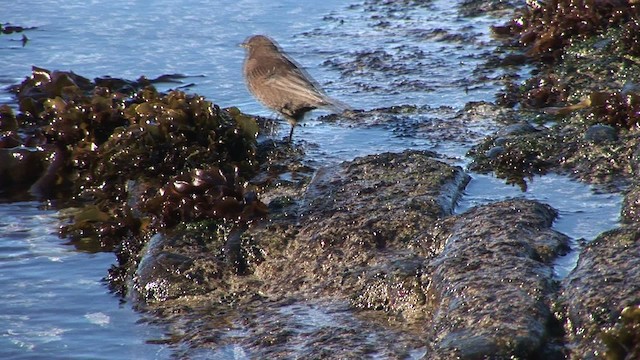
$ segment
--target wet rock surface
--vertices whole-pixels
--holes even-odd
[[[277,291],[300,291],[318,294],[353,293],[354,289],[362,288],[367,279],[374,276],[384,277],[387,266],[393,268],[393,261],[402,262],[403,257],[423,256],[434,253],[440,244],[418,241],[417,235],[430,228],[435,220],[451,212],[455,201],[469,178],[461,170],[431,159],[434,154],[408,151],[400,154],[388,153],[360,158],[334,169],[330,168],[320,169],[294,208],[283,210],[290,214],[292,225],[273,233],[259,232],[252,236],[258,239],[265,235],[271,244],[287,244],[284,253],[258,269],[263,275],[277,285]],[[375,306],[362,302],[362,306]],[[284,283],[278,279],[288,279]]]
[[[566,315],[565,325],[572,359],[596,359],[600,358],[633,359],[640,355],[639,335],[640,319],[638,312],[640,288],[640,232],[636,225],[604,233],[584,248],[576,268],[563,282],[563,289],[559,303]]]
[[[534,174],[543,174],[550,171],[565,173],[598,186],[605,191],[625,191],[622,213],[622,227],[602,234],[582,250],[577,266],[562,283],[556,316],[565,329],[566,355],[573,359],[631,359],[639,355],[638,312],[640,293],[638,286],[638,189],[638,116],[637,85],[640,73],[637,62],[624,60],[637,55],[638,39],[637,5],[622,0],[593,8],[577,6],[569,2],[531,4],[508,26],[518,34],[516,38],[527,58],[547,63],[552,66],[540,66],[538,73],[504,98],[514,99],[522,108],[532,110],[516,112],[515,117],[536,125],[537,132],[490,137],[469,152],[473,159],[472,168],[481,171],[489,170],[526,189],[526,178]]]
[[[224,267],[230,268],[229,275],[251,273],[265,284],[260,291],[280,298],[297,294],[349,297],[363,288],[368,278],[375,276],[383,277],[385,269],[402,273],[396,264],[401,264],[403,259],[425,258],[437,253],[442,244],[420,238],[423,233],[432,227],[437,219],[451,213],[454,203],[469,178],[460,169],[432,159],[433,153],[409,151],[401,154],[386,153],[357,159],[339,166],[319,170],[300,196],[281,195],[273,198],[269,204],[271,211],[268,220],[247,228],[230,228],[224,224],[208,223],[175,230],[170,236],[156,235],[147,246],[146,254],[136,270],[136,281],[142,282],[136,287],[140,293],[149,289],[147,276],[142,273],[155,272],[168,266],[162,265],[148,265],[149,261],[164,262],[167,257],[178,260],[179,265],[172,264],[168,267],[184,267],[177,273],[183,273],[194,264],[194,258],[208,252],[212,268]],[[362,296],[353,300],[362,307],[376,307],[364,301]],[[415,278],[418,270],[407,264],[405,271]],[[239,251],[234,257],[230,244],[235,242]],[[206,238],[183,236],[189,234],[208,234]],[[166,279],[155,283],[172,284],[174,280]],[[151,295],[142,297],[154,302],[158,297]],[[241,264],[246,264],[244,272],[236,268]],[[167,271],[166,276],[174,276],[177,271]],[[192,282],[191,276],[184,276],[183,281]],[[165,295],[169,290],[158,290]],[[268,189],[264,195],[269,198]]]
[[[226,342],[240,341],[253,356],[309,356],[313,358],[362,356],[370,352],[394,356],[420,350],[425,346],[419,323],[429,312],[424,286],[421,277],[426,261],[439,252],[443,242],[427,235],[438,219],[451,213],[454,203],[468,179],[463,170],[432,159],[433,153],[409,151],[399,154],[389,153],[365,157],[333,167],[319,170],[300,196],[283,201],[280,197],[272,197],[268,220],[245,229],[231,229],[208,223],[177,229],[168,234],[154,236],[147,245],[138,266],[130,269],[132,296],[141,308],[171,319],[171,323],[188,324],[179,342],[205,347],[214,347]],[[231,338],[220,325],[222,316],[239,332],[252,333],[249,337]],[[303,332],[277,329],[284,323],[296,330],[295,316],[306,318]],[[323,348],[301,353],[297,346],[302,342]],[[407,325],[416,329],[415,333],[394,327]],[[371,329],[371,322],[387,325],[377,330]],[[324,324],[314,325],[322,317],[331,318]],[[203,314],[220,314],[215,317],[202,318]],[[238,245],[235,252],[228,245],[234,242]],[[312,321],[315,312],[324,316]],[[243,264],[243,272],[238,271],[239,264]],[[353,312],[358,308],[362,315]]]
[[[302,195],[273,213],[267,222],[254,225],[241,235],[228,234],[222,238],[238,237],[242,263],[249,264],[242,275],[233,268],[238,261],[226,261],[227,247],[205,226],[185,237],[182,232],[169,236],[155,235],[133,277],[133,287],[143,308],[165,315],[171,313],[174,322],[191,324],[181,340],[208,348],[220,342],[201,338],[202,334],[220,332],[217,317],[204,322],[202,313],[221,313],[240,332],[247,331],[262,339],[259,345],[247,344],[253,356],[300,356],[294,348],[302,336],[294,332],[279,333],[271,325],[289,311],[307,314],[315,307],[327,312],[339,323],[354,322],[354,327],[345,328],[329,324],[307,325],[306,340],[331,350],[348,345],[349,350],[313,352],[308,355],[333,358],[360,356],[370,351],[394,357],[406,355],[406,348],[421,352],[428,347],[427,358],[446,358],[454,354],[463,358],[474,358],[496,354],[541,355],[558,356],[559,350],[552,343],[560,330],[552,315],[550,304],[557,288],[552,275],[552,260],[568,251],[568,237],[549,229],[557,213],[549,207],[533,201],[513,200],[480,207],[461,215],[450,217],[454,202],[468,179],[462,170],[434,160],[431,153],[410,151],[398,154],[383,154],[365,157],[334,167],[319,170]],[[366,323],[387,324],[377,331],[367,327]],[[386,337],[385,341],[372,343],[367,337]]]
[[[444,231],[437,236],[447,240],[443,250],[429,265],[430,271],[425,271],[423,276],[430,284],[433,306],[431,349],[426,358],[441,359],[455,358],[470,359],[497,357],[563,358],[558,343],[560,332],[550,307],[558,287],[552,275],[552,261],[569,251],[569,240],[566,236],[550,229],[557,212],[548,206],[536,202],[521,200],[511,200],[475,208],[465,213],[444,220],[440,227]]]

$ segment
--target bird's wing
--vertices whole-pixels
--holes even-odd
[[[314,81],[298,68],[290,68],[284,69],[279,67],[273,68],[270,74],[264,83],[278,91],[289,93],[294,97],[300,101],[304,101],[313,106],[323,106],[326,102],[327,97]]]
[[[339,113],[352,108],[347,104],[327,96],[315,81],[303,70],[297,67],[285,72],[279,72],[274,69],[266,81],[267,84],[276,90],[289,93],[295,96],[296,99],[307,102],[311,107],[319,107],[326,108]]]

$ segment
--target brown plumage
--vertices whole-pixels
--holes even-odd
[[[316,108],[325,108],[335,112],[342,112],[349,109],[348,105],[327,96],[317,83],[271,39],[262,35],[255,35],[248,38],[241,45],[247,49],[243,69],[244,77],[249,91],[265,106],[280,113],[292,126],[289,136],[291,142],[294,128],[298,122],[302,120],[306,113]]]

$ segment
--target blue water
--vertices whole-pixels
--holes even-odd
[[[75,251],[73,247],[63,244],[56,234],[60,221],[53,210],[42,210],[37,202],[19,202],[0,205],[0,359],[60,359],[164,358],[169,354],[168,350],[160,346],[146,344],[145,340],[162,338],[161,329],[139,322],[142,318],[126,305],[121,305],[100,280],[105,274],[106,267],[116,259],[112,253],[89,254]]]
[[[110,76],[135,79],[142,75],[152,78],[164,74],[178,73],[190,76],[181,84],[164,84],[161,89],[192,84],[186,91],[198,93],[222,106],[237,106],[249,113],[268,116],[275,115],[256,102],[246,90],[240,73],[244,52],[238,45],[250,34],[265,33],[275,38],[331,95],[358,108],[367,109],[404,104],[428,106],[432,109],[406,121],[431,125],[408,135],[395,132],[393,125],[365,126],[311,120],[296,131],[295,139],[304,145],[308,156],[317,166],[384,151],[400,151],[408,148],[434,150],[453,164],[465,166],[467,160],[464,155],[472,144],[497,128],[492,119],[462,125],[456,114],[468,101],[492,101],[500,86],[499,72],[483,73],[487,81],[474,81],[484,58],[494,47],[488,26],[500,21],[487,15],[470,19],[460,18],[450,1],[436,0],[423,7],[413,3],[384,16],[385,25],[368,10],[369,2],[328,0],[308,2],[290,0],[84,1],[65,0],[15,1],[2,0],[0,22],[36,28],[25,33],[29,41],[23,48],[20,34],[0,35],[0,87],[17,83],[30,74],[32,65],[55,70],[69,70],[86,77]],[[112,253],[89,254],[77,251],[56,236],[60,222],[54,210],[43,210],[38,202],[0,203],[0,358],[25,359],[163,359],[173,356],[168,347],[146,343],[163,337],[164,329],[146,323],[142,316],[108,292],[101,279],[115,259]],[[459,213],[469,207],[510,197],[524,196],[544,201],[559,209],[560,216],[554,227],[573,238],[590,240],[616,225],[620,206],[620,195],[594,193],[589,187],[555,175],[534,178],[526,194],[489,175],[470,174],[474,177],[460,202]],[[333,65],[349,62],[365,51],[387,53],[386,71],[365,66],[350,74]],[[205,352],[202,358],[244,357],[242,348],[229,345],[212,354]],[[570,271],[578,255],[576,250],[557,264],[556,274],[560,277]],[[458,123],[460,133],[443,135],[437,130]],[[12,103],[12,96],[1,88],[0,103]],[[464,34],[466,40],[444,40]],[[425,87],[412,88],[412,83],[425,83]]]
[[[621,209],[621,198],[620,194],[598,192],[595,188],[585,184],[569,180],[564,176],[553,174],[532,177],[527,184],[527,192],[523,193],[518,186],[505,186],[504,181],[491,175],[477,174],[472,174],[472,179],[465,191],[466,194],[459,203],[456,212],[461,213],[472,207],[490,202],[515,198],[524,198],[541,201],[550,205],[558,210],[558,217],[554,223],[554,229],[570,237],[573,251],[555,261],[554,275],[558,278],[564,278],[575,266],[578,259],[580,245],[579,241],[589,241],[594,239],[603,231],[617,226]]]
[[[282,41],[282,45],[291,45],[292,35],[311,28],[321,20],[322,15],[334,9],[340,9],[345,2],[335,0],[303,3],[296,1],[220,1],[208,0],[166,1],[131,1],[125,0],[103,1],[66,1],[45,0],[35,1],[4,2],[0,22],[38,28],[26,33],[30,41],[24,48],[19,41],[9,42],[7,38],[21,39],[21,34],[0,36],[0,59],[4,59],[1,77],[6,82],[18,82],[30,74],[32,65],[59,70],[70,70],[89,78],[107,75],[135,79],[142,75],[152,78],[163,74],[178,73],[197,76],[190,80],[197,84],[192,90],[223,106],[238,106],[252,110],[260,109],[245,89],[240,70],[243,57],[243,49],[238,46],[248,35],[255,33],[268,33]],[[290,21],[297,16],[303,16],[299,21]]]

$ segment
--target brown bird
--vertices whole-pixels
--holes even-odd
[[[241,44],[246,50],[246,55],[243,68],[244,77],[249,91],[265,106],[280,113],[292,126],[289,136],[289,142],[291,142],[294,129],[297,123],[301,121],[306,113],[317,108],[324,108],[339,113],[351,107],[326,95],[315,80],[310,76],[273,41],[269,37],[262,35],[255,35],[248,38]]]

